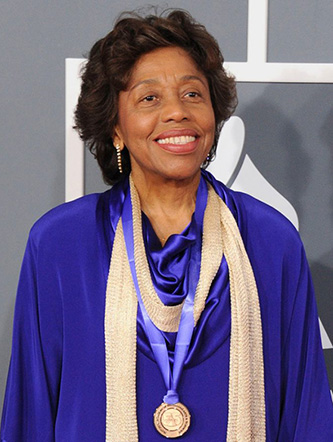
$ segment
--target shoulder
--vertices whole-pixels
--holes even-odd
[[[246,224],[249,228],[257,226],[261,228],[266,232],[271,231],[283,235],[289,235],[298,237],[298,232],[294,225],[283,214],[273,207],[245,193],[228,189],[228,192],[231,196],[236,206],[239,222]]]
[[[60,205],[50,210],[34,223],[30,231],[29,239],[37,248],[41,242],[53,242],[73,239],[94,228],[96,221],[98,207],[103,200],[107,199],[108,191],[101,194],[91,194],[69,202]]]
[[[206,177],[219,195],[225,202],[235,218],[244,242],[247,246],[255,248],[262,244],[267,250],[286,251],[290,250],[290,247],[294,247],[299,250],[303,247],[298,231],[295,227],[284,215],[274,208],[248,194],[227,188],[224,184],[216,180],[212,175],[205,172]]]
[[[293,269],[298,272],[304,262],[305,254],[304,247],[298,231],[295,227],[284,215],[274,208],[245,193],[228,190],[229,194],[232,198],[237,212],[237,220],[242,237],[246,248],[253,263],[261,267],[269,266],[270,268],[275,267],[277,271],[283,268]]]

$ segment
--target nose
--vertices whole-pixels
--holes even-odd
[[[176,96],[172,96],[165,99],[163,104],[162,111],[162,120],[165,122],[171,121],[180,122],[184,120],[188,120],[190,118],[190,114],[189,110],[186,105],[187,104],[182,101],[181,97]]]

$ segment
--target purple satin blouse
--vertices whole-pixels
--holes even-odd
[[[114,234],[128,187],[127,179],[103,194],[93,194],[60,206],[43,216],[32,228],[22,266],[15,310],[12,353],[1,425],[1,442],[105,442],[105,372],[104,317],[106,285]],[[236,220],[253,269],[258,289],[262,319],[265,378],[266,422],[267,442],[333,441],[333,410],[320,339],[316,306],[310,275],[303,247],[296,230],[279,212],[247,195],[229,190],[207,172],[203,172],[200,187],[208,181],[228,206]],[[230,321],[229,281],[227,264],[224,258],[212,284],[205,308],[195,329],[179,389],[182,400],[190,410],[192,417],[191,428],[180,440],[199,442],[221,442],[227,439]],[[178,302],[186,292],[188,263],[186,257],[193,242],[201,236],[202,224],[194,219],[181,235],[173,235],[162,250],[147,219],[143,216],[143,231],[152,274],[160,297],[167,303]],[[140,442],[156,442],[166,440],[154,429],[152,416],[166,391],[163,380],[153,357],[139,314],[138,319],[137,384],[137,413]],[[172,354],[174,334],[167,334],[169,349]],[[198,200],[196,210],[203,210],[204,205]]]

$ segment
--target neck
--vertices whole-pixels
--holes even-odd
[[[151,177],[148,179],[132,172],[132,178],[140,198],[141,208],[149,219],[163,246],[169,236],[176,233],[181,233],[189,223],[195,209],[196,195],[200,180],[200,171],[195,176],[185,180],[174,180],[164,179],[160,177]]]

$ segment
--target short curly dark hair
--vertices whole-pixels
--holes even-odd
[[[218,137],[223,124],[233,113],[237,104],[237,98],[234,78],[226,73],[223,67],[224,60],[216,40],[207,31],[205,27],[194,20],[187,11],[177,10],[166,10],[162,14],[142,16],[136,12],[122,14],[117,21],[112,31],[94,44],[89,54],[88,60],[83,69],[81,91],[75,113],[75,127],[97,160],[102,172],[105,182],[112,185],[121,179],[122,175],[118,172],[116,153],[113,143],[112,136],[118,120],[118,99],[120,91],[126,90],[135,64],[141,56],[158,48],[172,46],[181,48],[187,52],[207,79],[209,85],[212,104],[215,116],[215,140],[210,152],[210,159],[203,164],[205,168],[215,155]],[[130,173],[131,167],[129,153],[125,145],[122,154],[123,175]]]

